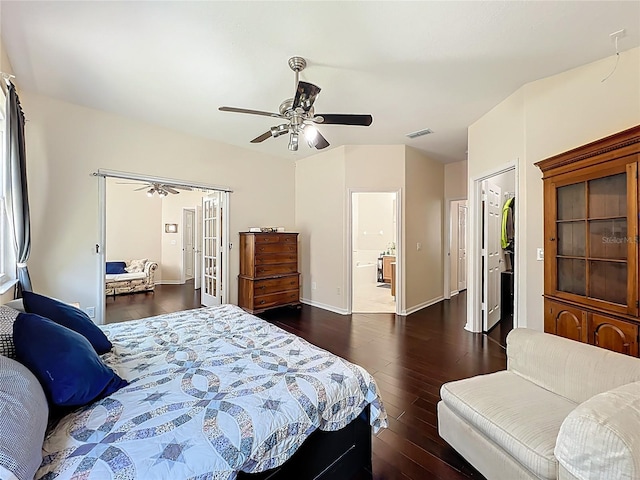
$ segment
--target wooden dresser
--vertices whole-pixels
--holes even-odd
[[[640,160],[640,126],[638,126],[537,163],[543,173],[544,189],[544,271],[544,328],[546,332],[587,343],[632,356],[639,356],[640,309],[638,231],[639,194],[638,164]]]
[[[239,288],[238,302],[240,307],[251,313],[256,313],[282,306],[299,304],[299,283],[297,241],[298,233],[256,233],[240,232],[240,272],[238,280]]]

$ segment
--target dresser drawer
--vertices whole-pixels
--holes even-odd
[[[298,290],[299,286],[299,274],[288,276],[273,279],[257,280],[253,282],[253,292],[254,296],[258,296],[294,290]]]
[[[297,253],[271,253],[269,254],[257,254],[255,257],[255,262],[256,266],[263,265],[267,265],[289,263],[297,263]]]
[[[266,277],[278,275],[283,275],[297,273],[297,262],[295,263],[286,264],[266,265],[256,265],[255,270],[255,277]]]
[[[299,291],[297,289],[291,291],[258,296],[254,298],[253,310],[259,310],[276,306],[299,302]]]
[[[255,249],[256,254],[283,253],[292,253],[297,256],[297,244],[289,242],[275,242],[273,243],[260,243],[256,244]]]
[[[255,240],[256,244],[274,243],[297,244],[297,234],[272,233],[270,234],[255,234]]]

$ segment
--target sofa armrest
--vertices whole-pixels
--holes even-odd
[[[567,416],[560,428],[554,453],[558,461],[571,475],[581,480],[604,480],[635,479],[640,477],[640,382],[634,382],[597,395],[581,404]]]
[[[148,261],[145,263],[144,272],[147,277],[146,283],[149,285],[154,285],[155,283],[154,276],[156,271],[159,265],[155,262]]]
[[[554,335],[523,328],[519,328],[511,331],[507,338],[507,369],[537,384],[546,389],[575,402],[580,403],[598,394],[626,384],[640,380],[640,359],[612,352],[605,349],[581,343]]]

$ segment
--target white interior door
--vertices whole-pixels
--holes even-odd
[[[202,230],[202,205],[195,206],[195,223],[194,221],[195,233],[194,237],[195,239],[194,262],[194,288],[197,289],[201,288],[202,280]]]
[[[183,231],[183,255],[184,275],[186,281],[194,278],[194,260],[195,250],[194,231],[195,211],[191,209],[185,209],[183,212],[184,221],[183,222],[184,226]]]
[[[489,331],[500,319],[500,279],[501,247],[500,243],[501,231],[501,188],[488,181],[484,181],[484,207],[483,230],[483,257],[484,261],[483,282],[484,295],[483,310],[483,331]]]
[[[458,260],[457,265],[458,271],[457,279],[458,277],[458,291],[462,291],[466,289],[467,275],[466,243],[466,224],[467,206],[464,204],[458,204]]]
[[[216,192],[202,198],[202,210],[203,220],[202,224],[203,254],[201,297],[201,303],[206,306],[222,305],[225,296],[223,291],[226,287],[223,283],[223,271],[226,267],[225,261],[227,245],[226,234],[223,230],[224,224],[223,220],[226,216],[223,201],[225,196],[220,192]]]

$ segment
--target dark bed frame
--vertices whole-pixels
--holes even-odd
[[[329,432],[318,430],[314,431],[290,459],[279,467],[259,473],[252,473],[238,472],[237,480],[288,480],[292,479],[307,480],[350,480],[355,478],[363,480],[372,478],[372,468],[371,431],[369,405],[359,416],[341,430]]]

